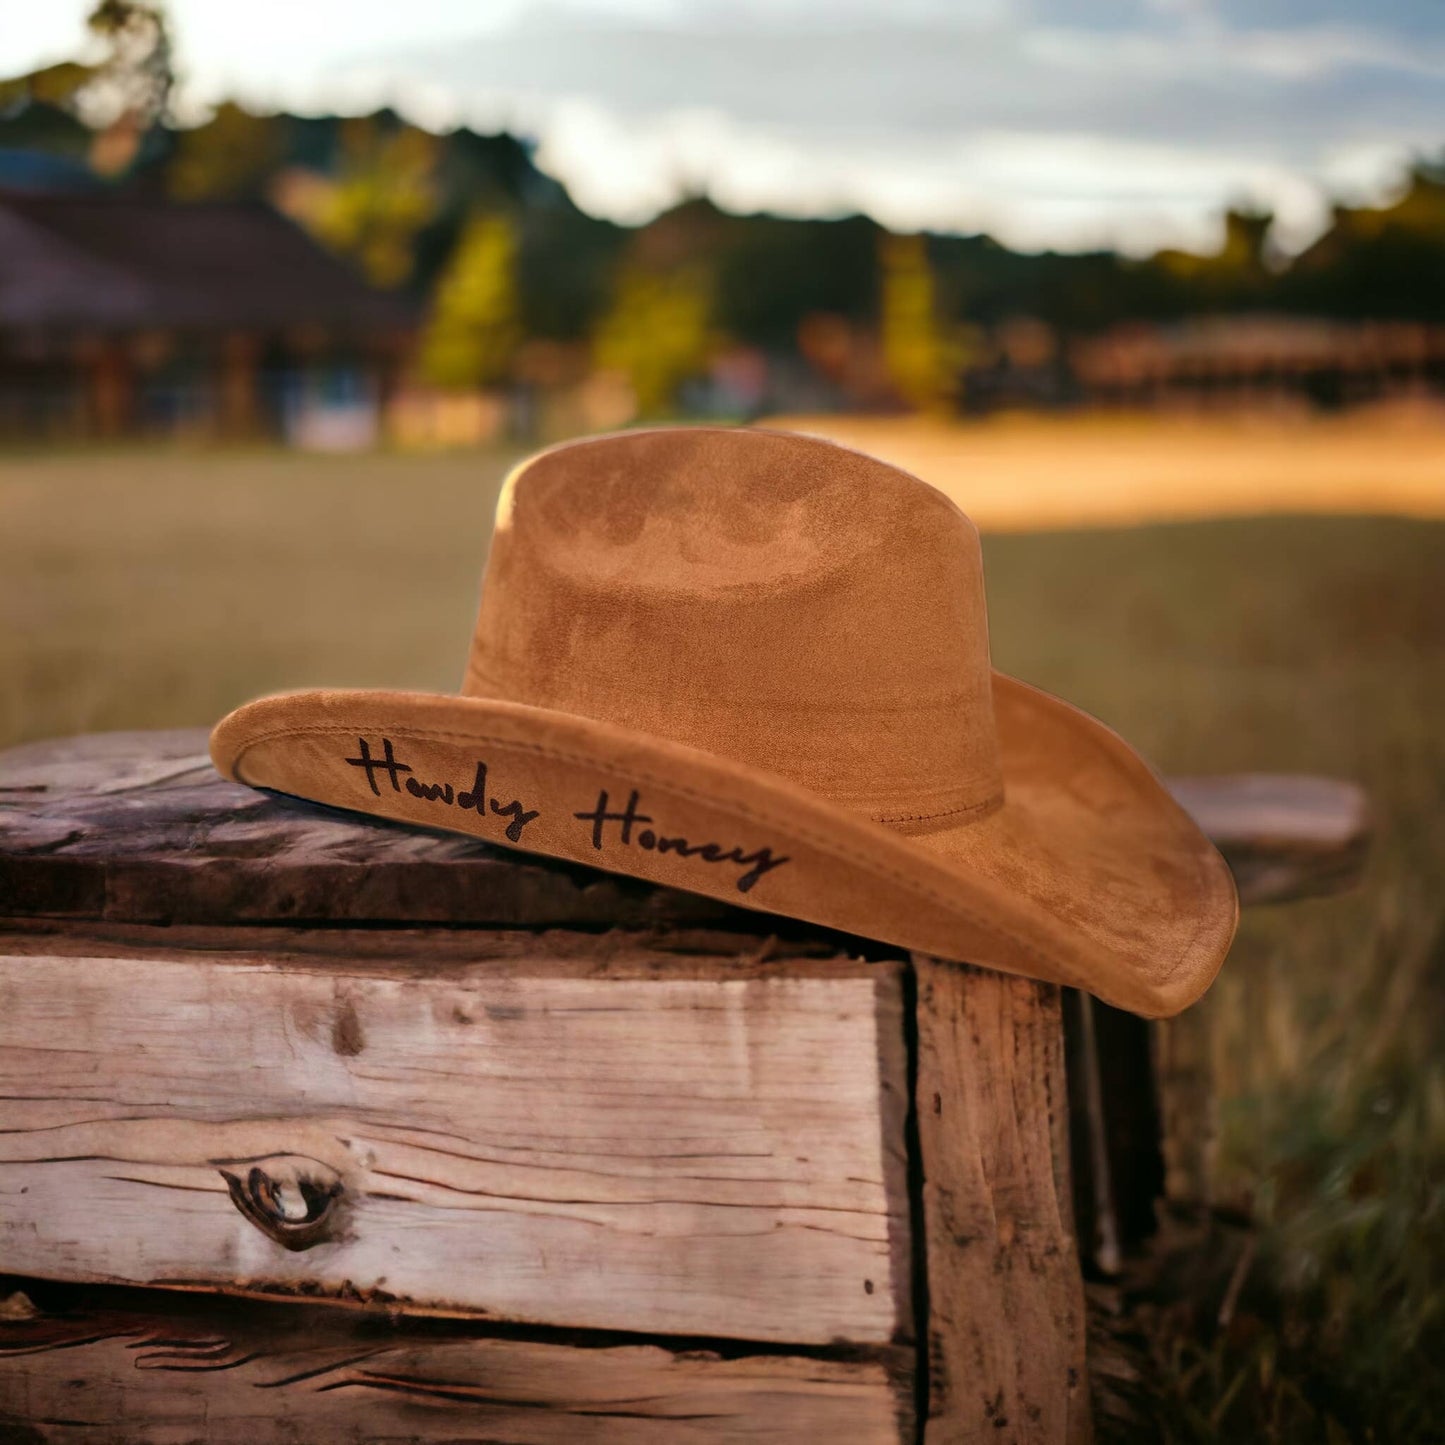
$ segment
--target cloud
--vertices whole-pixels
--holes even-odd
[[[516,7],[473,38],[334,67],[317,81],[350,98],[408,102],[424,119],[510,126],[539,137],[539,158],[590,210],[635,221],[698,189],[731,207],[815,214],[862,208],[893,224],[982,230],[1024,246],[1117,243],[1138,251],[1162,243],[1208,243],[1223,204],[1244,201],[1277,209],[1285,243],[1304,244],[1325,220],[1332,186],[1377,193],[1410,153],[1445,142],[1440,101],[1445,74],[1445,7],[1428,0],[1322,0],[1036,0],[1027,6],[998,0],[899,0],[885,11],[865,0],[743,0],[594,0],[590,5]]]
[[[555,111],[537,156],[544,169],[567,178],[579,205],[631,222],[643,221],[682,194],[705,191],[724,207],[743,213],[770,205],[801,214],[826,215],[865,210],[895,229],[982,230],[1023,249],[1088,249],[1107,245],[1144,252],[1165,244],[1206,249],[1217,241],[1219,196],[1245,202],[1273,201],[1287,230],[1302,236],[1314,235],[1327,216],[1322,193],[1281,166],[1243,165],[1233,156],[1074,133],[985,131],[965,137],[922,140],[901,158],[890,141],[840,143],[747,126],[714,109],[674,111],[666,128],[577,101]]]

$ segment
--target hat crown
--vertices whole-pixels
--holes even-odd
[[[960,821],[960,814],[989,811],[1002,799],[980,551],[974,525],[944,495],[903,471],[828,442],[782,433],[714,428],[673,428],[622,434],[555,447],[517,469],[502,492],[464,691],[603,720],[734,759],[783,776],[881,822],[911,830]]]

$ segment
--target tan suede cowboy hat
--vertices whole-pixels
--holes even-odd
[[[991,669],[977,530],[946,496],[893,466],[815,438],[759,430],[666,427],[581,441],[549,449],[516,469],[503,490],[462,694],[326,690],[264,698],[229,714],[212,732],[211,754],[222,774],[247,784],[362,812],[465,833],[950,958],[1078,987],[1141,1015],[1170,1015],[1197,999],[1218,971],[1236,927],[1236,895],[1225,863],[1144,762],[1111,730],[1063,702]]]

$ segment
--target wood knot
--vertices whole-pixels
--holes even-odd
[[[274,1241],[291,1251],[301,1251],[335,1238],[338,1208],[344,1185],[336,1171],[317,1160],[296,1156],[275,1156],[253,1165],[243,1177],[223,1168],[219,1170],[226,1182],[232,1202],[244,1217]]]
[[[332,1032],[332,1047],[337,1054],[344,1057],[353,1057],[361,1053],[365,1046],[365,1038],[361,1023],[354,1004],[349,998],[342,1003],[333,1023]]]

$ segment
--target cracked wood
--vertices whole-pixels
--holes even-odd
[[[395,1302],[410,1310],[466,1313],[545,1324],[806,1343],[891,1341],[911,1329],[903,1120],[908,1096],[899,965],[781,958],[767,963],[728,951],[679,959],[618,938],[265,930],[266,951],[246,949],[244,935],[135,929],[97,939],[35,928],[0,936],[0,1271],[44,1277]],[[287,1212],[323,1198],[336,1208],[301,1248],[281,1239]],[[270,1233],[234,1201],[228,1178],[248,1185],[277,1221]]]
[[[916,1093],[928,1283],[926,1358],[928,1395],[924,1445],[1007,1440],[1013,1445],[1086,1445],[1090,1438],[1084,1295],[1070,1201],[1067,1097],[1058,988],[916,955],[918,1042]]]
[[[488,1441],[508,1445],[691,1445],[725,1441],[775,1445],[825,1438],[856,1445],[901,1445],[912,1438],[912,1380],[908,1352],[889,1347],[843,1359],[771,1354],[725,1358],[704,1349],[681,1350],[652,1342],[617,1344],[509,1338],[438,1324],[422,1325],[304,1307],[139,1298],[125,1291],[91,1291],[93,1297],[29,1319],[0,1320],[0,1439],[35,1445],[157,1445],[157,1441],[204,1440],[210,1445],[293,1445],[298,1439],[344,1445]]]

